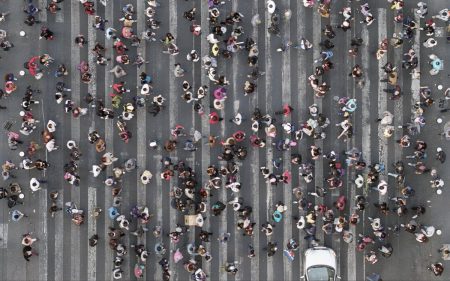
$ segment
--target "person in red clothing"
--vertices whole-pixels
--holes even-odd
[[[211,112],[209,115],[209,123],[212,124],[216,124],[221,121],[224,119],[218,116],[217,112]]]
[[[233,134],[233,138],[238,142],[243,141],[245,138],[245,132],[244,132],[240,130],[238,131],[237,131]]]
[[[130,90],[125,88],[125,86],[124,88],[125,82],[121,81],[123,82],[114,83],[112,87],[116,94],[122,95],[122,94],[126,92],[130,92]]]
[[[294,110],[290,105],[286,104],[285,104],[282,111],[278,111],[274,113],[277,115],[283,115],[287,116]]]

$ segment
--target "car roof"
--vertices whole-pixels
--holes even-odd
[[[306,270],[310,267],[322,265],[330,267],[336,271],[337,264],[335,252],[332,249],[324,247],[316,247],[308,249],[305,253],[305,270]]]

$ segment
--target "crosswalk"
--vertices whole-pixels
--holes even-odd
[[[202,267],[212,280],[297,280],[303,272],[302,254],[307,247],[304,232],[295,227],[293,218],[306,214],[293,204],[292,189],[300,186],[305,195],[317,186],[323,186],[328,172],[327,161],[309,159],[309,145],[339,151],[360,146],[365,160],[371,163],[378,161],[387,165],[392,151],[396,161],[402,157],[401,150],[394,149],[395,143],[383,137],[383,128],[372,122],[386,110],[394,110],[396,127],[404,123],[403,114],[410,105],[400,102],[392,106],[383,91],[385,85],[376,81],[383,78],[382,66],[389,60],[400,66],[403,49],[396,49],[376,62],[373,57],[373,47],[390,35],[387,20],[392,13],[381,7],[375,10],[377,22],[369,27],[364,26],[344,34],[340,31],[335,50],[345,56],[352,36],[361,36],[364,42],[360,49],[360,58],[352,59],[336,58],[337,63],[326,81],[331,83],[332,91],[324,99],[315,97],[308,85],[307,78],[313,71],[313,59],[320,56],[321,31],[325,24],[339,22],[336,18],[324,19],[314,10],[305,8],[298,1],[284,0],[278,3],[280,11],[291,9],[293,18],[289,21],[283,20],[281,38],[267,33],[271,18],[262,0],[254,0],[246,4],[238,0],[226,1],[222,11],[227,15],[233,11],[243,11],[245,35],[253,38],[260,48],[259,68],[266,74],[258,80],[258,86],[253,96],[243,96],[242,86],[250,70],[242,53],[229,60],[219,59],[218,73],[223,74],[231,81],[225,110],[219,113],[225,120],[219,125],[209,125],[207,116],[200,117],[180,100],[180,85],[183,80],[188,80],[195,90],[202,84],[214,89],[199,63],[187,63],[184,56],[193,48],[203,56],[209,54],[209,44],[204,40],[210,27],[207,1],[188,1],[166,0],[157,9],[162,23],[157,35],[162,38],[167,31],[174,35],[181,50],[178,56],[161,55],[158,42],[143,42],[132,54],[140,54],[151,62],[138,69],[134,66],[127,66],[127,87],[134,89],[141,84],[138,75],[143,71],[154,77],[155,94],[159,90],[169,102],[165,112],[153,118],[140,108],[132,125],[136,132],[127,147],[118,138],[113,120],[97,120],[94,111],[79,119],[63,117],[60,121],[64,125],[58,153],[64,154],[63,164],[67,157],[66,141],[71,138],[81,145],[88,145],[86,138],[89,131],[95,129],[106,138],[107,149],[120,157],[119,163],[131,158],[137,158],[137,170],[124,176],[121,213],[128,214],[130,207],[147,205],[155,216],[147,227],[151,230],[137,239],[129,234],[122,242],[129,248],[123,267],[123,280],[135,280],[133,272],[136,259],[132,245],[144,243],[151,253],[145,272],[145,280],[160,280],[162,275],[161,267],[156,263],[163,257],[155,256],[153,246],[160,241],[169,249],[164,256],[169,259],[173,280],[186,280],[189,276],[181,262],[174,264],[172,256],[176,248],[182,250],[187,262],[186,245],[196,241],[199,229],[192,228],[179,244],[171,244],[167,235],[184,219],[171,205],[169,190],[178,184],[176,176],[168,183],[160,178],[162,156],[168,155],[174,159],[183,159],[194,168],[202,184],[209,178],[205,172],[210,163],[220,167],[225,163],[217,160],[218,150],[202,143],[200,149],[192,154],[180,150],[167,154],[160,149],[150,151],[147,146],[150,140],[157,139],[161,145],[169,136],[171,128],[178,124],[201,131],[203,136],[218,135],[223,140],[239,128],[249,132],[250,114],[258,106],[265,114],[277,111],[285,104],[290,104],[295,110],[289,117],[279,116],[277,121],[289,122],[296,126],[308,119],[307,107],[313,103],[332,120],[325,141],[308,139],[299,141],[299,146],[281,153],[270,144],[276,140],[266,136],[267,148],[249,148],[248,158],[240,166],[240,180],[243,184],[242,195],[245,203],[253,206],[253,220],[258,224],[252,238],[244,237],[236,227],[237,216],[229,206],[220,217],[207,217],[203,230],[214,233],[210,242],[204,244],[214,257],[212,261],[201,260]],[[73,201],[90,213],[96,206],[103,208],[103,215],[97,219],[86,215],[86,224],[80,227],[72,224],[68,215],[60,211],[51,219],[47,214],[49,203],[47,190],[40,190],[35,202],[38,209],[34,228],[40,240],[36,268],[39,280],[112,280],[113,254],[108,243],[108,227],[113,225],[106,212],[113,200],[110,189],[104,186],[100,178],[93,178],[88,170],[101,159],[93,146],[83,146],[82,153],[89,158],[82,161],[81,170],[86,180],[80,187],[70,187],[58,178],[48,180],[60,191],[59,202]],[[115,79],[110,72],[115,60],[111,40],[105,39],[104,32],[92,29],[93,18],[85,14],[78,1],[64,1],[62,11],[47,16],[45,9],[40,14],[40,20],[69,28],[70,34],[60,46],[67,48],[66,57],[57,59],[71,65],[70,77],[71,99],[77,104],[83,104],[82,98],[87,92],[104,101],[106,107],[111,108],[110,87]],[[323,221],[317,219],[317,239],[337,252],[341,266],[340,274],[344,280],[356,280],[367,273],[361,254],[355,251],[355,241],[347,246],[336,233],[331,237],[324,236],[322,229]],[[334,125],[339,119],[334,96],[348,96],[358,99],[358,110],[353,119],[356,137],[347,143],[333,140],[338,132]],[[131,0],[127,1],[109,1],[106,7],[98,5],[98,13],[120,32],[119,18],[123,4],[130,3],[136,6],[138,23],[135,28],[140,35],[145,28],[145,1]],[[281,171],[290,170],[293,181],[282,186],[273,186],[260,176],[259,166],[266,166],[270,171],[274,170],[273,160],[283,157]],[[356,173],[346,169],[347,190],[335,190],[324,199],[315,197],[315,204],[330,204],[341,195],[348,196],[349,213],[355,195],[361,193],[352,182]],[[297,152],[315,164],[315,181],[307,185],[290,160],[290,155]],[[276,224],[274,236],[267,237],[258,230],[260,225],[271,220],[274,207],[279,200],[289,207],[281,223]],[[204,33],[192,39],[182,12],[197,6],[197,17]],[[282,53],[274,52],[282,40],[298,42],[302,36],[314,43],[314,49],[306,51],[292,48]],[[9,224],[0,223],[0,252],[12,255],[10,241],[14,241]],[[97,83],[86,85],[80,83],[80,77],[76,67],[82,59],[90,62],[91,72]],[[111,64],[105,67],[96,65],[92,49],[97,41],[106,46],[106,57],[111,59]],[[360,89],[347,74],[357,61],[361,64],[364,74],[364,83]],[[293,262],[282,255],[290,238],[294,238],[301,244]],[[224,186],[207,201],[208,208],[217,200],[227,203],[233,196]],[[411,106],[418,98],[420,79],[407,84],[402,80],[403,86],[412,89]],[[234,277],[222,270],[225,262],[239,261],[239,271]],[[81,33],[87,33],[88,43],[82,50],[73,43],[73,38]],[[239,127],[227,121],[240,111],[248,121]],[[264,249],[269,241],[276,242],[279,250],[274,257],[268,257]],[[146,169],[152,170],[153,178],[150,185],[140,183],[140,173]],[[14,276],[8,268],[6,277],[15,280],[37,278],[28,272]],[[173,70],[177,62],[188,70],[184,78],[175,78]],[[219,234],[231,232],[231,240],[224,246],[216,239]],[[162,225],[164,235],[156,239],[150,232],[155,225]],[[100,237],[98,247],[89,247],[87,239],[97,233]],[[259,13],[264,22],[258,26],[251,26],[250,18]],[[249,243],[255,247],[256,257],[249,260],[247,253]],[[58,113],[48,110],[48,118],[62,117]],[[112,167],[108,167],[102,176],[112,176]],[[413,38],[417,47],[420,42],[420,32]],[[211,104],[210,97],[205,97],[205,109]],[[401,131],[396,130],[395,139],[401,138]],[[350,230],[355,233],[361,228],[351,226]],[[39,1],[39,7],[45,7],[47,1]],[[53,168],[61,174],[62,166]],[[378,198],[380,202],[387,200],[387,196]],[[53,76],[51,86],[40,85],[53,89]],[[135,229],[136,223],[132,222],[131,230]],[[14,269],[9,261],[3,262]],[[49,99],[50,108],[55,102]],[[279,128],[279,134],[287,137]]]

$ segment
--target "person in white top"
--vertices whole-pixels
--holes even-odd
[[[149,183],[153,176],[151,172],[147,170],[144,170],[140,177],[141,182],[145,185]]]
[[[75,141],[73,140],[69,140],[66,145],[68,149],[73,150],[71,149],[77,148],[77,145]]]
[[[49,152],[53,151],[58,149],[58,145],[57,147],[55,139],[51,139],[50,141],[46,143],[46,148],[48,151]]]
[[[92,168],[91,173],[93,173],[94,177],[97,177],[100,173],[102,170],[100,166],[96,165],[92,165]]]
[[[385,195],[387,192],[388,185],[386,181],[382,180],[381,179],[376,189],[380,194],[381,195]]]
[[[50,120],[49,120],[47,124],[47,130],[52,133],[56,131],[56,123],[54,121]]]
[[[30,181],[30,189],[33,191],[31,192],[35,192],[41,189],[41,188],[40,184],[46,182],[41,180],[39,180],[35,178],[31,178]]]

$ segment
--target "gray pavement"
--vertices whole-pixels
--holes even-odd
[[[364,160],[370,163],[382,162],[388,169],[382,176],[392,187],[383,199],[375,192],[357,189],[352,182],[356,174],[354,170],[346,168],[343,188],[332,191],[323,199],[308,198],[315,204],[323,203],[329,206],[341,195],[347,196],[349,203],[343,215],[351,215],[354,195],[368,192],[370,203],[361,215],[362,223],[349,228],[355,233],[371,234],[367,217],[377,216],[373,204],[398,195],[393,178],[386,175],[392,163],[412,153],[412,149],[401,150],[395,141],[404,133],[398,128],[391,139],[380,138],[381,127],[375,121],[386,109],[395,114],[394,123],[396,127],[409,121],[419,86],[430,86],[436,101],[443,96],[436,86],[450,87],[448,65],[436,76],[429,76],[428,54],[435,53],[447,62],[449,45],[444,37],[437,37],[438,45],[430,50],[420,44],[427,38],[422,32],[398,49],[391,48],[381,61],[376,61],[375,54],[379,42],[402,28],[392,20],[395,13],[386,1],[367,0],[377,21],[369,26],[359,24],[362,15],[357,11],[364,1],[351,1],[355,19],[353,28],[346,33],[336,28],[333,68],[323,79],[331,85],[331,90],[322,100],[315,97],[307,79],[314,70],[313,61],[320,53],[321,30],[326,24],[339,25],[342,19],[338,12],[348,4],[344,1],[334,1],[330,18],[321,18],[314,9],[306,9],[299,0],[276,0],[280,12],[291,8],[292,16],[289,21],[282,20],[280,37],[268,35],[269,17],[264,0],[225,0],[220,9],[223,16],[237,10],[244,15],[244,38],[252,37],[259,46],[259,68],[267,73],[258,79],[256,92],[248,97],[243,95],[243,85],[250,71],[245,50],[234,55],[231,59],[219,59],[218,73],[223,73],[230,81],[225,110],[219,113],[226,121],[240,111],[247,120],[239,127],[227,121],[212,126],[180,98],[182,81],[187,80],[195,90],[202,84],[214,89],[200,63],[186,61],[186,54],[194,48],[202,57],[209,53],[210,46],[205,39],[209,25],[207,1],[162,0],[156,17],[162,24],[156,32],[158,40],[171,31],[181,51],[178,56],[162,55],[160,42],[142,42],[138,49],[129,46],[131,59],[140,52],[150,63],[138,68],[130,64],[124,67],[128,75],[119,80],[110,73],[114,59],[111,40],[106,39],[104,33],[91,27],[93,19],[85,14],[78,0],[64,1],[56,15],[48,13],[45,9],[39,13],[40,24],[30,27],[23,24],[25,0],[2,0],[0,4],[0,12],[10,11],[7,21],[0,23],[15,47],[8,52],[0,51],[0,77],[11,72],[17,75],[31,56],[47,53],[56,59],[40,81],[27,74],[18,78],[18,91],[0,102],[9,108],[0,111],[1,123],[16,120],[13,129],[20,129],[19,116],[21,98],[27,85],[40,89],[40,104],[33,106],[33,113],[40,122],[37,130],[30,136],[21,136],[25,144],[34,139],[41,141],[40,133],[49,118],[57,123],[55,137],[60,149],[46,154],[43,147],[33,158],[47,159],[52,165],[46,172],[20,170],[14,173],[25,191],[24,204],[15,207],[29,216],[16,223],[11,221],[5,199],[0,204],[0,280],[112,280],[113,253],[108,244],[107,230],[113,223],[106,211],[112,204],[111,190],[102,183],[112,172],[112,166],[95,179],[89,171],[92,164],[99,162],[101,156],[87,140],[89,131],[95,129],[105,138],[107,149],[119,158],[118,165],[130,158],[137,158],[138,169],[123,176],[120,213],[127,214],[134,205],[147,205],[154,216],[148,225],[149,229],[161,224],[164,236],[156,239],[150,232],[138,239],[127,234],[123,241],[128,246],[143,242],[151,253],[146,265],[145,280],[161,280],[161,268],[157,263],[161,258],[152,253],[155,243],[163,242],[169,250],[164,256],[170,260],[171,280],[189,280],[190,274],[183,269],[183,262],[188,260],[187,243],[198,242],[198,228],[194,228],[176,245],[171,244],[167,234],[184,222],[182,214],[170,207],[169,190],[178,183],[175,178],[168,182],[160,178],[161,158],[166,156],[185,161],[194,168],[202,184],[209,178],[205,171],[209,164],[224,165],[218,158],[221,148],[202,145],[193,153],[178,149],[170,154],[161,149],[155,151],[148,148],[149,141],[157,139],[161,144],[170,137],[170,129],[179,123],[187,129],[194,128],[206,136],[213,135],[223,139],[242,128],[250,137],[250,118],[255,106],[272,115],[286,103],[295,108],[288,118],[277,116],[278,121],[291,122],[296,126],[308,120],[308,106],[315,103],[331,121],[325,140],[321,141],[305,138],[289,151],[281,152],[272,147],[270,137],[266,149],[249,148],[248,158],[240,162],[241,195],[245,203],[253,206],[253,220],[258,224],[253,237],[242,236],[242,232],[236,229],[237,217],[229,207],[218,217],[208,216],[203,229],[214,233],[210,243],[204,243],[213,258],[210,262],[196,258],[211,280],[298,280],[302,273],[303,259],[301,254],[307,247],[304,232],[297,229],[293,218],[303,214],[292,201],[292,188],[300,186],[305,193],[314,191],[314,187],[323,185],[329,171],[327,159],[315,160],[315,180],[307,185],[289,160],[291,153],[299,152],[305,161],[311,161],[309,147],[314,144],[326,152],[333,150],[337,152],[356,147],[362,150]],[[441,244],[450,242],[450,226],[445,215],[450,194],[444,187],[443,195],[437,195],[429,186],[430,175],[416,175],[407,167],[407,182],[416,189],[416,195],[408,200],[408,205],[427,204],[427,212],[417,220],[422,224],[434,226],[442,231],[442,235],[432,237],[428,243],[418,243],[409,233],[391,234],[387,239],[395,248],[390,259],[381,258],[375,266],[364,261],[364,252],[355,251],[356,243],[346,244],[339,234],[325,235],[318,229],[319,243],[334,249],[338,256],[341,280],[362,280],[372,272],[379,272],[385,280],[450,280],[450,269],[436,279],[425,267],[430,263],[440,261],[440,255],[437,251]],[[128,145],[119,139],[115,121],[99,119],[91,107],[86,115],[74,120],[54,99],[56,81],[63,81],[71,88],[70,99],[85,107],[83,97],[88,92],[111,108],[110,87],[114,81],[124,81],[132,91],[123,101],[131,101],[139,82],[138,74],[143,70],[153,77],[154,92],[167,98],[166,108],[155,118],[143,108],[138,109],[135,119],[126,123],[134,134]],[[449,162],[440,165],[434,159],[434,152],[438,146],[449,152],[450,145],[438,135],[450,117],[434,105],[425,112],[427,124],[417,138],[428,142],[427,166],[435,167],[446,182],[450,180],[445,172],[450,169]],[[53,219],[46,213],[50,203],[48,193],[54,190],[60,191],[59,203],[72,201],[89,213],[96,205],[105,211],[97,220],[87,214],[83,226],[73,225],[68,214],[59,211]],[[144,0],[110,0],[105,8],[96,0],[97,13],[109,21],[106,25],[121,30],[121,7],[130,2],[137,10],[138,23],[133,26],[140,33],[145,27]],[[352,117],[354,136],[350,141],[335,140],[340,131],[334,124],[341,120],[335,97],[356,97],[359,108]],[[64,145],[71,138],[79,144],[83,155],[79,163],[81,182],[79,187],[70,186],[63,178],[63,165],[69,161],[69,151]],[[387,60],[399,68],[399,83],[404,93],[401,99],[394,102],[386,98],[381,68]],[[280,157],[284,160],[277,173],[290,169],[293,175],[291,184],[275,186],[267,185],[258,168],[264,165],[272,170],[272,160]],[[421,79],[412,81],[408,70],[401,69],[402,55],[413,45],[420,55]],[[270,220],[277,201],[283,201],[289,208],[283,221],[276,224],[274,235],[268,237],[259,231],[259,226]],[[20,244],[22,234],[32,232],[40,240],[34,244],[39,255],[27,262],[23,259]],[[197,7],[197,23],[202,25],[203,35],[193,38],[183,12],[193,7]],[[97,40],[107,47],[106,56],[113,59],[108,66],[96,66],[91,50]],[[302,36],[315,44],[312,50],[291,49],[282,53],[276,52],[284,39],[299,43]],[[95,84],[82,84],[76,67],[81,60],[90,61]],[[19,164],[18,151],[27,149],[24,144],[17,152],[9,150],[6,136],[0,139],[0,161],[10,160]],[[135,280],[133,272],[136,259],[133,249],[129,247],[124,264],[124,280]],[[294,261],[289,262],[282,252],[291,236],[299,240],[300,246]],[[357,58],[347,56],[351,38],[359,36],[365,41]],[[31,194],[28,187],[29,177],[45,178],[48,182],[43,190]],[[362,66],[365,83],[360,88],[348,74],[356,63]],[[214,191],[207,203],[230,200],[234,194],[224,188]],[[38,40],[40,25],[48,25],[55,34],[54,41]],[[226,274],[222,268],[226,261],[239,261],[239,273],[234,276]],[[392,214],[382,219],[387,226],[407,222],[411,216],[401,217]],[[429,1],[429,17],[449,5],[448,1]],[[69,67],[69,76],[57,79],[52,73],[60,62]],[[274,257],[268,257],[263,249],[268,241],[277,242],[279,250]],[[155,175],[150,185],[142,185],[138,176],[146,168]],[[88,39],[88,44],[81,49],[74,44],[74,37],[81,33]],[[169,254],[179,248],[186,258],[175,265]],[[183,78],[174,78],[174,63],[180,63],[187,72]],[[216,239],[221,232],[231,232],[231,240],[224,247]],[[96,248],[89,247],[88,239],[95,232],[101,237]],[[412,14],[416,1],[405,1],[403,12]],[[263,23],[254,28],[249,21],[258,12]],[[247,256],[248,243],[254,245],[257,256],[250,260]],[[213,99],[208,95],[203,103],[207,110]],[[436,19],[437,28],[444,27],[444,22]],[[438,116],[444,119],[442,125],[434,122]],[[41,0],[38,7],[45,7],[48,1]],[[26,37],[19,37],[20,30],[26,31]],[[9,179],[0,184],[6,186],[13,180]],[[134,230],[137,224],[133,221],[130,229]]]

